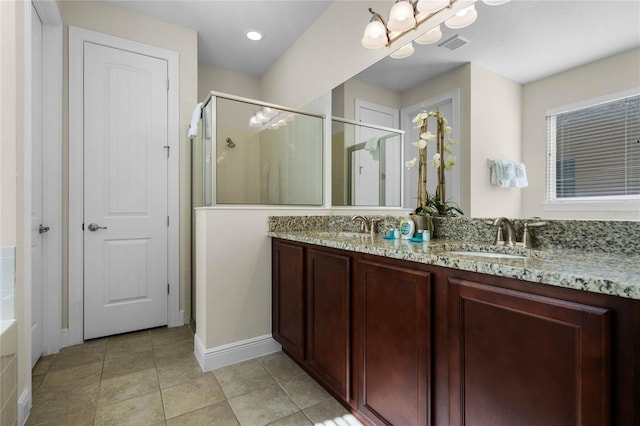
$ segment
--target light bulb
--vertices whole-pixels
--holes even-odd
[[[273,116],[277,115],[277,111],[269,107],[264,107],[262,111],[265,117],[270,118],[268,119],[275,117]]]
[[[483,0],[484,3],[488,5],[495,6],[504,4],[510,1],[511,0]]]
[[[459,11],[453,16],[444,22],[446,26],[452,29],[458,29],[463,28],[472,24],[477,18],[477,12],[474,5],[468,7]]]
[[[268,121],[269,119],[270,118],[266,117],[262,111],[258,111],[256,114],[256,118],[259,122],[264,123]]]
[[[442,32],[439,24],[438,26],[434,28],[422,35],[415,39],[414,41],[419,44],[426,45],[435,43],[442,38]]]
[[[371,20],[365,29],[364,35],[362,39],[362,44],[365,48],[374,49],[381,48],[385,46],[388,41],[387,36],[386,29],[382,22],[377,18],[374,14]]]
[[[397,0],[390,12],[389,19],[387,26],[388,29],[393,32],[402,32],[414,28],[416,24],[413,7],[412,3],[406,0]]]
[[[449,0],[419,0],[416,7],[419,12],[424,13],[430,13],[435,12],[440,10],[449,4]]]
[[[414,48],[412,42],[409,42],[409,43],[392,53],[389,56],[395,59],[400,59],[405,58],[411,56],[414,52]]]

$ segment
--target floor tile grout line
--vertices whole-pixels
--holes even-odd
[[[263,367],[271,376],[278,385],[285,393],[294,404],[310,422],[313,426],[314,423],[304,410],[298,404],[295,400],[284,388],[280,382],[267,368],[264,364],[262,360],[258,358],[258,360]],[[302,369],[300,373],[290,377],[297,377],[306,373]],[[290,359],[283,351],[283,356],[284,356]],[[282,419],[278,419],[273,422],[277,421]],[[296,361],[291,360],[292,363]],[[285,416],[284,418],[289,417]],[[309,408],[311,407],[306,407]]]
[[[155,348],[153,344],[153,338],[151,337],[151,333],[149,333],[152,341],[151,342],[152,347],[151,356],[152,356],[158,385],[158,390],[160,395],[160,399],[161,403],[163,416],[165,425],[166,425],[168,420],[166,414],[164,400],[163,390],[161,386],[157,362],[155,355]]]

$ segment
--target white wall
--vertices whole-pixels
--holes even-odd
[[[546,110],[630,89],[640,87],[640,48],[628,51],[525,85],[523,89],[522,130],[522,158],[526,161],[530,187],[523,190],[522,207],[522,217],[540,216],[548,218],[569,219],[623,219],[638,220],[640,215],[637,211],[620,212],[616,211],[592,212],[562,211],[545,211],[542,206],[545,199],[546,141]]]
[[[522,189],[516,188],[502,188],[490,185],[490,170],[487,166],[487,159],[498,159],[521,162],[521,85],[505,78],[476,64],[471,64],[471,80],[470,153],[468,166],[470,179],[469,181],[470,209],[464,213],[472,217],[521,217],[520,209],[521,205]]]
[[[344,115],[341,117],[350,120],[355,120],[355,100],[358,99],[400,110],[400,93],[393,91],[368,83],[353,78],[346,81],[343,85],[343,91]]]
[[[68,166],[67,162],[68,154],[68,26],[71,25],[179,52],[179,89],[180,173],[180,285],[180,309],[184,310],[185,321],[190,319],[190,302],[191,253],[190,234],[191,208],[191,197],[190,144],[186,135],[193,108],[197,102],[197,35],[194,30],[167,23],[100,2],[90,1],[71,1],[65,0],[59,2],[64,25],[63,80],[63,236],[63,301],[68,301],[68,274],[67,265],[68,243],[66,236],[68,235]],[[67,327],[68,306],[63,305],[63,327]]]
[[[260,79],[256,77],[228,70],[218,67],[202,64],[198,64],[198,102],[205,101],[211,91],[215,91],[254,99],[260,99],[261,94],[260,85]]]
[[[0,6],[0,52],[2,59],[0,63],[0,204],[0,246],[15,247],[15,295],[14,304],[17,334],[10,337],[10,345],[17,345],[17,358],[12,359],[10,368],[0,378],[3,395],[2,399],[6,404],[0,415],[9,422],[18,421],[18,400],[27,408],[30,401],[31,375],[30,362],[30,296],[28,286],[30,269],[28,253],[30,249],[29,238],[29,225],[25,222],[29,209],[25,192],[30,173],[25,166],[27,151],[25,147],[27,140],[25,133],[26,80],[25,47],[25,10],[30,14],[29,2],[11,2],[1,1]],[[3,344],[9,344],[4,339]]]

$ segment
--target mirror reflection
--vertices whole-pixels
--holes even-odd
[[[196,147],[193,151],[195,164],[202,162],[201,168],[194,165],[194,172],[202,171],[203,206],[227,204],[278,205],[322,205],[323,197],[322,185],[323,171],[323,120],[321,116],[269,105],[261,102],[219,95],[210,97],[204,107],[201,153]]]
[[[405,131],[405,146],[416,139],[404,112],[447,93],[456,92],[459,97],[453,111],[458,140],[459,202],[467,216],[478,217],[506,216],[513,217],[541,217],[595,219],[638,219],[638,212],[623,208],[599,210],[575,205],[553,210],[548,206],[547,134],[546,111],[587,102],[640,87],[640,3],[624,1],[512,1],[494,8],[480,2],[477,6],[480,17],[475,24],[458,32],[443,28],[445,40],[457,34],[469,42],[453,52],[435,45],[416,47],[414,56],[398,60],[386,58],[333,90],[345,99],[342,114],[333,114],[356,120],[357,109],[345,86],[357,86],[359,99],[397,110],[401,119],[396,127]],[[497,159],[525,163],[529,185],[524,188],[499,188],[490,184],[489,160]],[[403,208],[415,208],[410,198],[414,192],[405,186]],[[407,186],[415,179],[403,168]],[[447,179],[447,195],[450,184],[454,179]]]
[[[332,148],[332,206],[376,206],[399,207],[401,203],[402,183],[402,157],[403,131],[332,117],[332,134],[331,138]]]

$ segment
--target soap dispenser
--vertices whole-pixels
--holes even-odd
[[[410,216],[408,216],[408,217],[402,220],[400,224],[400,234],[402,239],[409,239],[413,237],[414,236],[415,228],[415,224],[413,220],[412,220]]]

